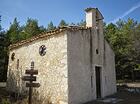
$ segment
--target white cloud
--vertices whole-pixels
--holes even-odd
[[[112,21],[108,22],[111,23],[116,23],[118,20],[123,18],[131,13],[137,9],[140,8],[140,1],[138,4],[130,8],[130,9],[120,16],[116,18]]]

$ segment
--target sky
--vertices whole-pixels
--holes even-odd
[[[89,7],[95,7],[99,9],[103,15],[104,17],[104,21],[107,23],[111,23],[111,22],[115,23],[120,19],[127,20],[128,18],[132,18],[140,22],[140,0],[0,0],[0,8],[1,22],[2,28],[6,29],[5,30],[9,28],[11,22],[13,22],[14,18],[17,17],[17,19],[20,23],[20,25],[22,25],[26,23],[27,18],[30,18],[37,19],[40,26],[42,25],[46,27],[51,20],[54,24],[54,25],[58,25],[62,19],[69,23],[76,23],[82,21],[80,20],[85,20],[85,12],[84,10]]]

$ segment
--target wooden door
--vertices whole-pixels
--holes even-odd
[[[96,94],[97,98],[101,98],[101,68],[96,66],[95,68],[96,76]]]

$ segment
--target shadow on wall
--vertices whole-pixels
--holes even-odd
[[[19,99],[28,95],[28,90],[25,86],[25,82],[24,81],[23,82],[21,78],[22,76],[21,72],[20,74],[18,70],[13,70],[9,69],[9,71],[7,81],[7,89],[11,97],[16,98],[14,99]]]
[[[21,79],[23,75],[18,73],[19,72],[12,72],[17,70],[13,70],[9,69],[8,77],[7,82],[7,89],[9,93],[11,101],[13,101],[17,103],[18,104],[26,104],[28,101],[28,88],[26,86],[26,82]],[[52,104],[51,100],[51,96],[49,95],[46,97],[40,96],[38,92],[35,88],[33,88],[33,92],[32,97],[33,100],[32,101],[33,104]]]

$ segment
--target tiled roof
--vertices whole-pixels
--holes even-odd
[[[88,27],[84,27],[74,26],[63,26],[65,27],[60,27],[54,30],[47,32],[42,33],[38,35],[37,35],[25,40],[23,40],[14,44],[12,44],[9,46],[9,50],[13,49],[28,43],[32,42],[41,38],[50,37],[48,36],[57,35],[59,33],[60,33],[66,30],[73,30],[71,31],[81,30],[88,29]]]

